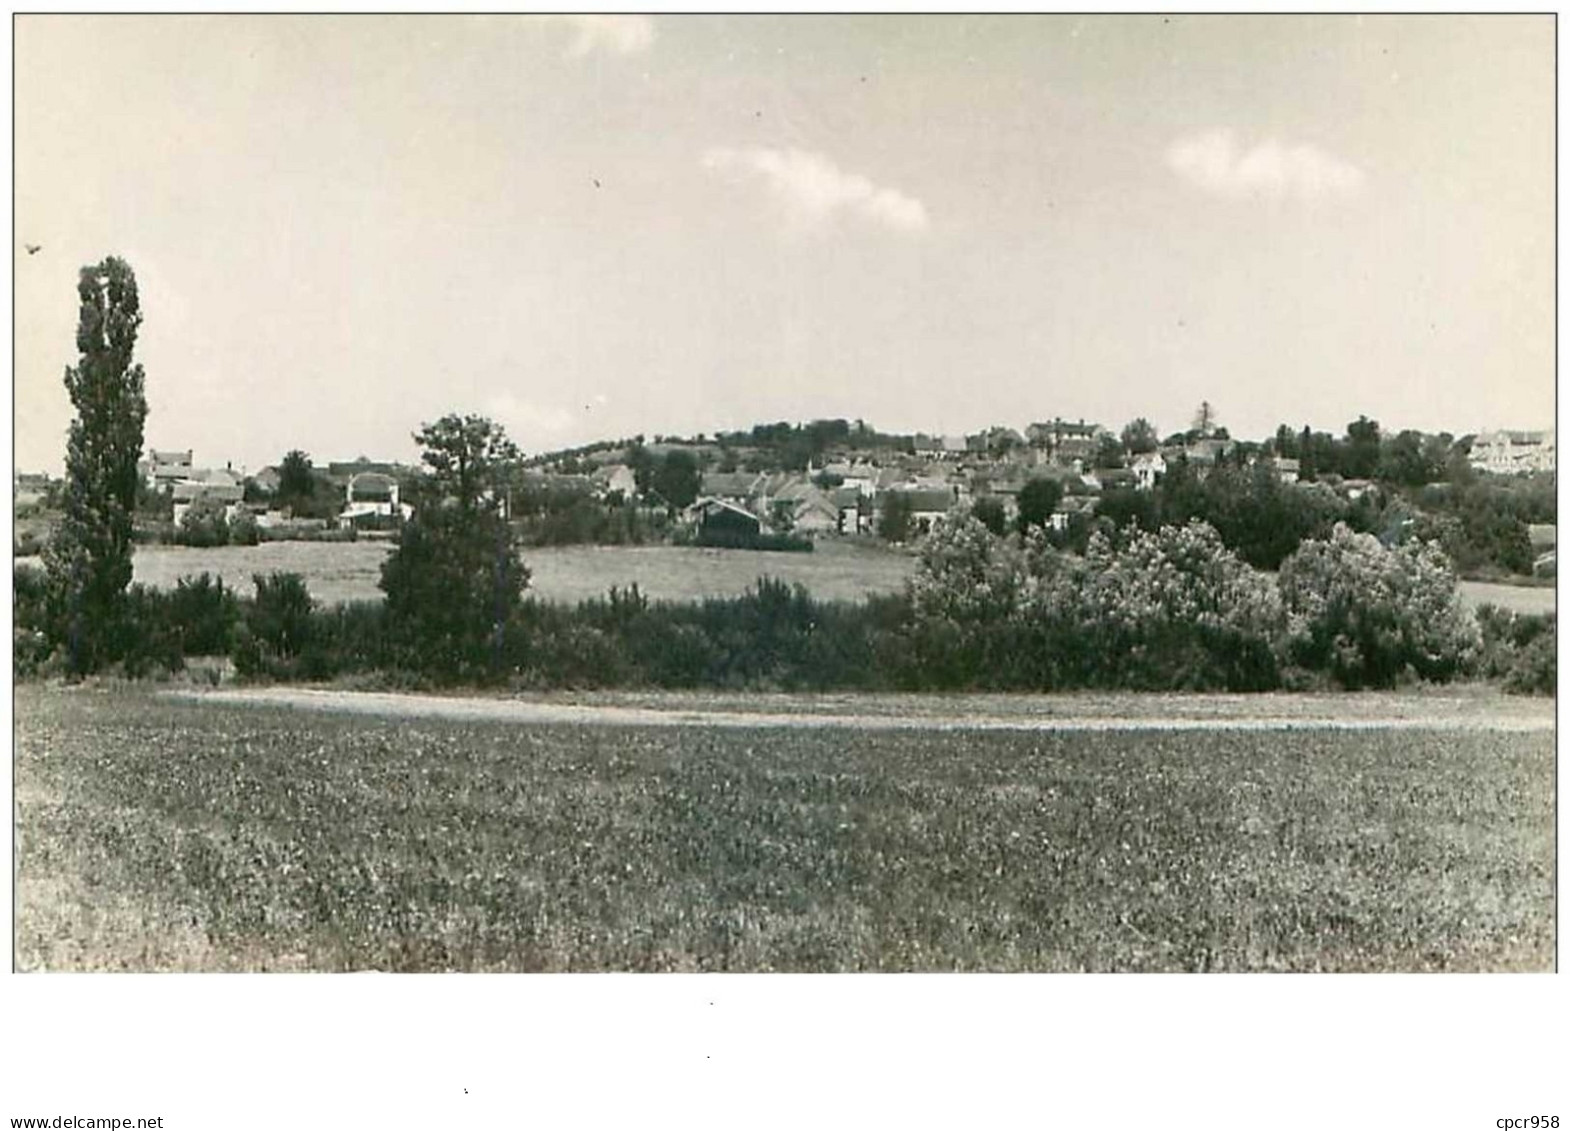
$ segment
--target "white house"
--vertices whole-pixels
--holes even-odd
[[[619,463],[606,465],[597,469],[591,477],[597,489],[603,496],[619,492],[624,499],[630,500],[634,498],[637,492],[636,475],[628,465]]]
[[[406,519],[412,515],[413,508],[400,502],[400,488],[396,477],[378,472],[364,472],[351,476],[345,486],[345,505],[340,514],[341,519],[351,521],[371,517],[389,517],[398,516]]]
[[[1135,457],[1132,464],[1132,469],[1135,474],[1138,490],[1153,490],[1161,476],[1165,475],[1167,470],[1166,460],[1159,451],[1152,451]]]
[[[1499,430],[1480,433],[1473,441],[1469,458],[1471,465],[1476,469],[1499,474],[1511,474],[1554,470],[1556,462],[1555,453],[1555,429],[1529,431],[1515,430]]]
[[[204,470],[192,472],[190,477],[172,483],[173,519],[176,524],[180,523],[192,505],[199,501],[214,503],[223,506],[226,521],[232,520],[238,511],[244,492],[242,478],[226,469]]]

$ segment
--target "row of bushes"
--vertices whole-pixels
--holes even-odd
[[[1447,560],[1431,545],[1386,549],[1376,539],[1339,528],[1327,540],[1305,543],[1274,578],[1246,566],[1203,524],[1092,538],[1083,556],[1060,552],[1038,533],[1021,539],[996,537],[974,519],[940,525],[922,547],[919,570],[907,593],[854,603],[816,601],[801,587],[764,579],[742,597],[681,604],[652,602],[635,587],[571,607],[525,600],[475,656],[457,657],[392,639],[382,604],[316,607],[298,575],[257,576],[255,597],[243,597],[203,574],[162,593],[131,587],[122,655],[127,673],[180,668],[186,656],[228,654],[244,676],[320,680],[360,671],[423,684],[487,678],[520,686],[905,690],[1125,688],[1247,691],[1335,685],[1356,689],[1480,674],[1514,691],[1553,694],[1556,676],[1553,620],[1485,609],[1477,618],[1461,605]],[[17,673],[48,669],[47,595],[41,573],[17,570]]]
[[[813,552],[814,544],[810,538],[787,533],[754,532],[743,529],[710,528],[697,531],[692,537],[691,545],[712,548],[794,552]]]

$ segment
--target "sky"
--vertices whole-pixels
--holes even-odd
[[[17,16],[14,25],[14,325],[16,466],[58,472],[72,410],[61,377],[75,360],[76,272],[112,253],[130,261],[141,287],[148,447],[195,450],[197,465],[260,468],[298,447],[317,460],[415,458],[414,430],[449,411],[489,414],[529,453],[622,436],[714,432],[777,419],[860,418],[887,431],[961,432],[1061,417],[1120,425],[1144,415],[1164,434],[1186,428],[1202,399],[1235,437],[1264,437],[1282,422],[1339,432],[1358,415],[1432,432],[1552,426],[1554,405],[1554,65],[1552,16],[1152,16],[253,16]]]

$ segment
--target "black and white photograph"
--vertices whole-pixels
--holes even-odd
[[[297,974],[484,975],[519,995],[559,974],[1016,975],[1041,994],[1090,974],[1383,974],[1556,972],[1556,16],[1552,14],[67,14],[12,14],[13,972],[38,995],[69,974],[233,974],[260,996]]]

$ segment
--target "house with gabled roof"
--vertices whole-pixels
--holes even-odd
[[[743,507],[724,499],[710,496],[700,498],[685,511],[688,521],[696,524],[701,534],[732,536],[737,535],[757,536],[761,531],[761,521],[758,515]]]
[[[761,473],[735,472],[705,472],[701,478],[700,495],[729,501],[738,504],[751,504],[762,492],[768,481],[767,476]]]
[[[1137,488],[1141,490],[1153,490],[1167,470],[1167,461],[1160,451],[1152,451],[1135,456],[1130,469],[1134,474]]]
[[[884,494],[884,499],[898,496],[908,500],[911,508],[911,524],[913,529],[920,533],[929,533],[934,524],[952,511],[958,500],[953,487],[935,488],[913,488],[896,488]]]
[[[625,463],[610,463],[598,467],[591,475],[596,493],[602,497],[617,493],[627,500],[633,499],[637,493],[636,473]]]
[[[226,520],[234,518],[244,495],[243,479],[229,469],[201,469],[191,473],[190,477],[175,482],[170,485],[173,503],[173,521],[178,524],[193,505],[200,501],[223,506]]]
[[[155,490],[164,490],[175,482],[192,478],[194,450],[179,451],[150,449],[145,460],[146,480],[149,487]]]
[[[814,488],[810,495],[800,500],[793,507],[791,528],[793,532],[813,536],[841,533],[843,529],[841,509],[830,496]]]

